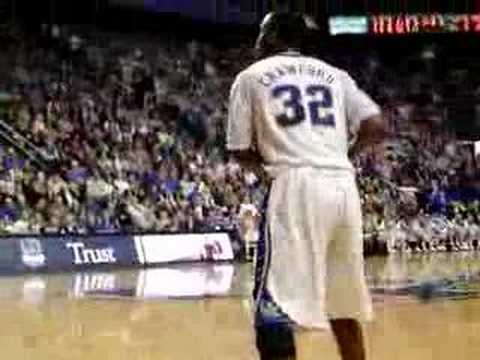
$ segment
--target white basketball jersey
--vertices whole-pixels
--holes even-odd
[[[349,142],[355,135],[362,120],[380,113],[380,108],[371,98],[358,88],[356,84],[347,73],[322,61],[289,51],[257,62],[238,75],[231,89],[229,115],[227,130],[227,149],[232,150],[246,150],[250,148],[257,148],[265,162],[267,170],[274,176],[286,169],[294,167],[309,167],[354,170],[348,158]]]

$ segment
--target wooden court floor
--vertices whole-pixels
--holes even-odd
[[[103,360],[117,359],[168,360],[239,360],[256,359],[248,300],[251,284],[251,270],[248,265],[236,265],[226,296],[203,298],[197,293],[184,299],[168,299],[154,296],[145,283],[145,272],[131,271],[53,275],[6,277],[0,278],[0,353],[2,359],[58,360],[62,359]],[[375,303],[376,320],[366,326],[368,359],[383,360],[469,360],[480,359],[480,298],[476,295],[480,287],[480,253],[455,253],[451,254],[415,255],[367,259],[367,272]],[[303,336],[299,339],[300,359],[339,359],[330,335],[317,333]],[[172,279],[164,292],[176,289],[171,284],[179,283],[178,279]],[[220,285],[223,279],[217,278],[215,283]]]

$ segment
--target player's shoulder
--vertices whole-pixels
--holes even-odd
[[[233,87],[238,86],[242,84],[246,84],[247,82],[252,80],[255,76],[255,70],[254,65],[256,64],[253,64],[243,70],[236,75],[233,82]]]
[[[277,58],[276,56],[271,56],[257,61],[250,65],[242,71],[237,75],[237,79],[245,79],[254,77],[267,69],[276,63],[278,59]]]
[[[267,58],[256,62],[250,65],[246,68],[237,74],[233,82],[232,89],[239,88],[248,88],[257,83],[262,74],[272,63],[272,58]]]

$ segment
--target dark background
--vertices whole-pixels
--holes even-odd
[[[480,71],[480,34],[434,34],[380,37],[352,35],[348,36],[330,37],[326,26],[328,17],[334,15],[365,15],[369,13],[406,13],[427,12],[456,13],[475,12],[480,13],[480,0],[385,0],[381,1],[353,0],[183,0],[0,0],[0,24],[11,23],[22,24],[24,28],[37,31],[41,24],[82,24],[93,29],[111,29],[128,32],[145,31],[164,32],[179,38],[193,38],[213,42],[229,47],[238,42],[247,39],[254,39],[260,21],[266,12],[275,9],[304,10],[308,13],[314,14],[322,30],[310,41],[319,56],[328,56],[328,52],[354,54],[357,50],[360,54],[367,48],[373,49],[382,55],[382,60],[395,67],[397,58],[420,52],[425,45],[434,44],[440,49],[435,62],[435,75],[441,78],[448,69],[466,67]],[[475,98],[467,98],[458,95],[458,89],[452,89],[445,104],[450,124],[464,137],[480,138],[480,119],[475,110],[477,103]],[[416,66],[412,60],[412,67]]]
[[[240,24],[252,24],[258,21],[268,11],[281,8],[304,11],[321,20],[333,15],[363,15],[369,13],[416,13],[420,12],[465,13],[480,12],[480,0],[383,0],[377,1],[367,0],[224,0],[79,0],[0,0],[0,15],[3,21],[13,16],[34,21],[40,19],[68,23],[80,22],[85,23],[95,23],[108,14],[108,10],[123,8],[127,8],[161,13],[178,14],[199,20],[207,20],[213,22]]]

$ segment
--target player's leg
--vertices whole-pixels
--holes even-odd
[[[278,324],[258,324],[256,327],[256,345],[260,356],[260,360],[292,360],[296,359],[296,352],[294,335],[292,327],[288,324],[276,323]]]
[[[475,226],[475,230],[473,231],[472,238],[472,242],[473,250],[478,250],[478,241],[479,235],[478,226]]]
[[[437,252],[438,250],[438,240],[436,236],[430,231],[429,233],[430,239],[430,244],[431,252]]]
[[[262,212],[262,218],[260,224],[260,235],[257,244],[257,249],[255,263],[255,285],[253,293],[255,305],[255,320],[256,346],[261,360],[292,360],[296,359],[296,350],[293,330],[288,318],[283,313],[272,297],[268,289],[268,279],[273,275],[269,274],[279,268],[278,264],[283,262],[286,258],[276,256],[274,259],[272,239],[272,219],[275,215],[280,204],[280,196],[287,188],[286,184],[281,180],[275,181],[266,197]],[[283,204],[288,209],[288,196]],[[276,273],[276,278],[280,278],[285,275]],[[282,265],[288,268],[288,262]],[[272,261],[274,266],[272,270]]]
[[[343,190],[346,195],[338,200],[343,204],[341,213],[336,227],[327,251],[327,310],[331,320],[331,327],[335,336],[339,350],[343,360],[360,360],[365,359],[365,346],[360,321],[370,321],[373,316],[372,305],[364,272],[361,207],[357,189],[353,178],[351,182],[347,180]]]
[[[456,244],[456,251],[461,251],[463,247],[464,239],[463,229],[459,226],[458,231],[457,229]]]
[[[409,253],[410,251],[410,249],[408,245],[408,235],[405,229],[403,229],[403,228],[399,230],[398,235],[400,242],[401,252],[404,253]]]
[[[281,324],[286,320],[303,328],[307,334],[310,329],[325,330],[329,328],[329,324],[325,306],[326,280],[326,225],[330,222],[329,217],[333,215],[328,210],[335,205],[332,193],[321,190],[328,189],[317,177],[315,169],[293,169],[276,179],[272,188],[268,208],[268,224],[267,241],[262,242],[266,247],[266,270],[260,278],[264,280],[259,288],[263,290],[257,294],[258,318],[262,320],[257,322],[259,349],[265,347],[265,359],[269,356],[286,356],[293,360],[298,353],[305,354],[309,349],[297,349],[304,342],[297,343],[297,331],[295,335],[295,346],[291,346],[291,328],[277,325],[279,319]],[[290,344],[285,347],[280,347],[273,337],[284,338]]]
[[[428,233],[426,229],[427,228],[422,228],[421,236],[422,238],[423,248],[425,252],[430,252],[432,251],[431,246],[431,238]]]
[[[466,250],[473,250],[473,239],[472,235],[473,235],[470,229],[467,229],[466,244]]]
[[[296,257],[294,263],[309,264],[296,288],[302,301],[309,299],[305,303],[304,311],[297,313],[295,317],[300,325],[295,331],[296,347],[298,360],[329,359],[334,358],[338,351],[335,345],[335,338],[332,334],[327,311],[327,285],[330,275],[327,271],[328,255],[327,249],[332,237],[332,232],[335,228],[340,210],[338,198],[343,200],[347,194],[341,191],[337,191],[336,186],[338,179],[336,172],[312,170],[305,174],[305,181],[298,192],[297,197],[300,203],[300,210],[302,217],[299,221],[300,225],[297,230],[307,248],[299,252],[300,256]]]
[[[356,319],[336,319],[331,321],[331,326],[338,345],[339,351],[343,360],[364,360],[366,357],[366,353],[361,325]]]
[[[468,248],[469,250],[473,250],[474,249],[473,244],[473,237],[474,235],[473,230],[470,229],[468,235]]]

